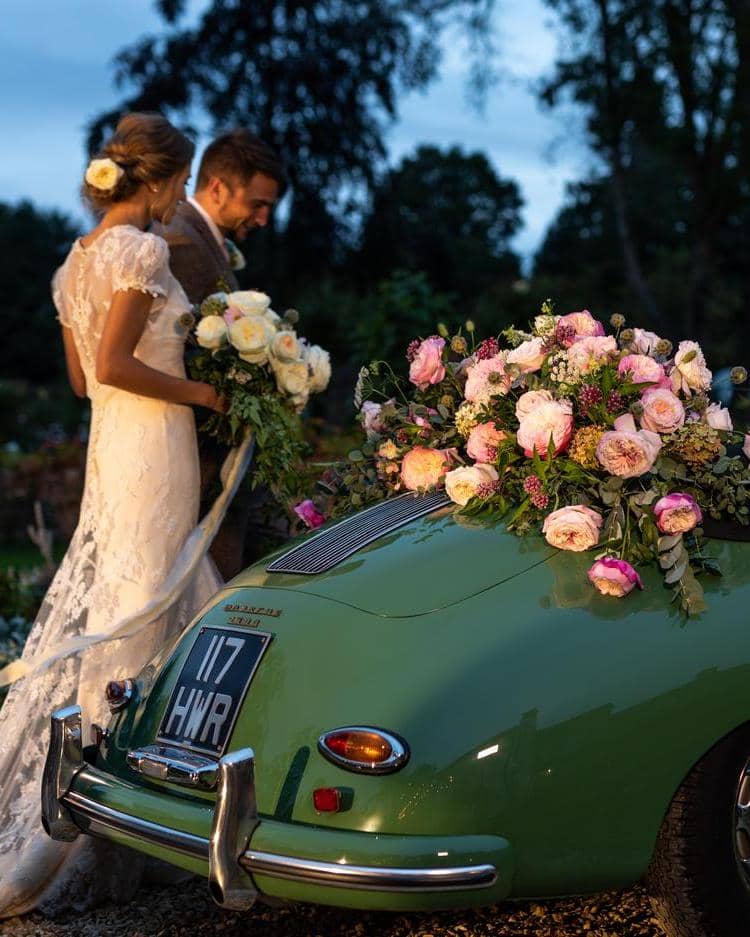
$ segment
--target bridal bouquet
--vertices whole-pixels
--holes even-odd
[[[612,335],[586,310],[558,316],[548,301],[525,333],[514,328],[478,342],[472,322],[452,337],[442,325],[438,334],[410,343],[408,383],[382,361],[361,370],[355,395],[365,437],[360,448],[321,481],[331,500],[329,511],[336,515],[398,492],[442,488],[463,513],[506,519],[519,535],[539,530],[550,544],[564,551],[596,551],[587,575],[593,587],[606,595],[623,596],[642,585],[636,566],[657,563],[685,613],[694,614],[706,608],[696,572],[719,572],[700,549],[703,517],[750,523],[750,438],[734,432],[729,411],[709,399],[712,377],[698,343],[684,340],[677,347],[642,328],[626,328],[623,315],[611,316]],[[745,368],[734,368],[731,379],[738,384],[747,379]]]
[[[329,354],[317,345],[311,345],[295,331],[299,313],[290,309],[281,317],[271,309],[271,299],[265,294],[254,290],[212,294],[201,303],[194,338],[199,350],[189,359],[191,377],[210,383],[230,400],[228,412],[211,416],[201,429],[227,444],[236,445],[248,429],[254,432],[257,444],[253,485],[263,483],[283,497],[293,496],[299,484],[299,465],[306,451],[299,414],[312,394],[323,391],[329,382],[331,372]]]

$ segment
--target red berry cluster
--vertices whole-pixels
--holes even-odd
[[[409,344],[407,348],[406,355],[407,360],[411,363],[415,359],[422,341],[418,339],[413,339]]]
[[[613,412],[622,411],[625,407],[625,401],[622,395],[617,390],[611,390],[607,398],[607,407],[608,411]]]
[[[499,345],[497,339],[492,337],[481,342],[477,347],[475,353],[476,360],[483,360],[495,357],[499,352]]]
[[[580,409],[585,412],[591,407],[600,404],[603,399],[602,391],[595,385],[586,384],[581,387],[578,396],[578,401]]]
[[[542,510],[548,506],[549,502],[549,496],[543,491],[543,484],[540,478],[535,475],[530,475],[525,480],[523,486],[525,492],[530,495],[530,501],[535,508]]]

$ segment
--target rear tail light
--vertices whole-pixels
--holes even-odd
[[[111,712],[116,712],[126,707],[134,696],[135,692],[135,682],[131,679],[108,682],[105,689],[105,694],[107,703]]]
[[[341,798],[341,793],[338,788],[318,788],[313,791],[313,801],[315,810],[320,813],[327,812],[340,812],[342,803]]]
[[[392,733],[374,727],[358,726],[335,728],[321,736],[318,742],[319,751],[331,762],[341,767],[355,772],[371,774],[382,774],[394,772],[408,762],[409,750],[405,741]]]

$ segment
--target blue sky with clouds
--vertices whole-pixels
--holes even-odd
[[[94,114],[117,103],[111,64],[114,53],[143,34],[161,28],[151,0],[122,0],[110,3],[93,0],[2,0],[2,28],[0,32],[0,116],[4,132],[0,163],[0,200],[13,202],[27,197],[39,206],[60,208],[81,220],[85,219],[77,194],[84,165],[83,145],[85,124]],[[425,142],[443,147],[459,143],[467,151],[485,151],[500,175],[517,179],[525,201],[524,227],[515,240],[515,247],[527,256],[536,248],[563,199],[565,182],[579,177],[587,170],[588,158],[580,131],[566,118],[540,110],[532,90],[533,83],[552,66],[557,42],[542,0],[499,0],[495,31],[502,76],[489,93],[483,114],[468,107],[465,90],[465,55],[460,43],[447,42],[440,77],[425,94],[411,94],[402,98],[400,118],[387,137],[393,163]],[[201,10],[206,0],[192,0],[192,10]]]

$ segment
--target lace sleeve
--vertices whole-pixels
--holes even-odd
[[[57,312],[57,318],[63,327],[71,327],[71,322],[66,307],[64,292],[61,284],[62,278],[62,266],[54,274],[51,285],[53,302]]]
[[[162,238],[150,233],[140,233],[121,239],[117,247],[117,252],[113,258],[112,271],[112,292],[135,289],[155,297],[167,297],[169,287],[169,252],[167,244]]]

